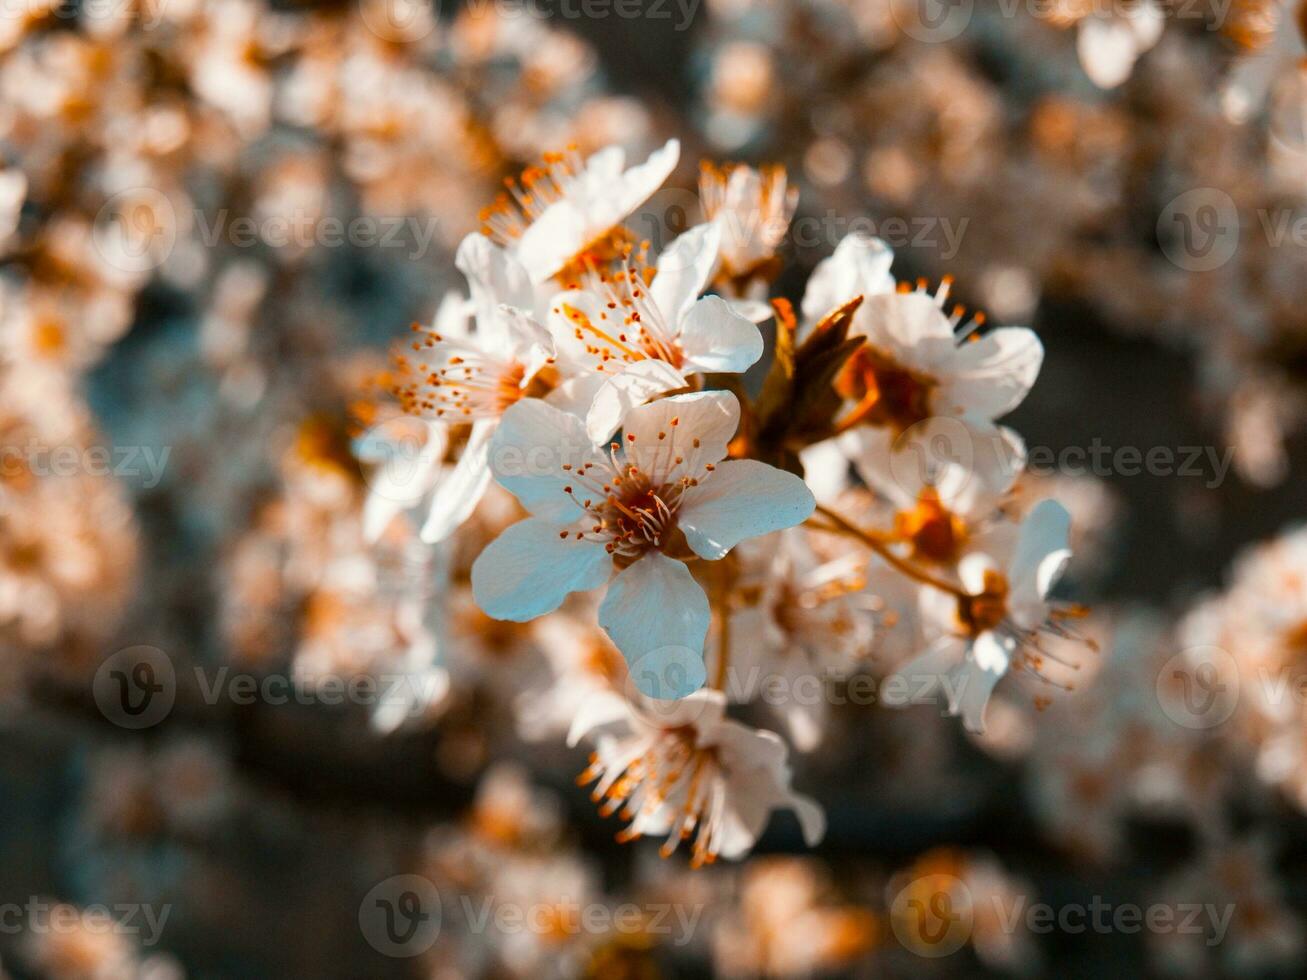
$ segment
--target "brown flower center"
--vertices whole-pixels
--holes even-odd
[[[958,619],[970,636],[977,636],[998,626],[1006,617],[1009,586],[1005,576],[995,571],[989,570],[985,572],[983,588],[979,594],[958,597]]]
[[[892,356],[870,344],[864,344],[848,360],[836,378],[835,389],[844,398],[857,402],[856,408],[840,423],[841,430],[860,424],[890,427],[899,433],[931,416],[931,393],[938,382],[932,377],[899,364]]]

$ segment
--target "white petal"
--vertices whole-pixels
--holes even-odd
[[[985,710],[995,685],[1007,672],[1014,644],[1010,639],[1003,640],[988,630],[977,637],[962,670],[955,675],[959,688],[951,694],[950,712],[960,716],[966,729],[977,734],[983,734]]]
[[[680,512],[679,523],[691,548],[701,557],[711,560],[719,559],[742,540],[800,524],[815,512],[815,499],[800,477],[755,460],[728,460],[717,465],[714,471],[689,492]]]
[[[497,427],[497,420],[481,420],[473,424],[469,438],[456,465],[438,482],[432,495],[429,512],[420,534],[423,541],[430,543],[442,541],[466,521],[481,499],[489,483],[490,471],[487,458],[490,444]]]
[[[662,483],[671,483],[683,475],[702,476],[704,464],[717,462],[726,456],[728,444],[735,435],[739,422],[739,402],[732,393],[721,391],[706,391],[661,399],[632,409],[624,420],[628,456],[636,466]],[[679,455],[682,463],[674,462]]]
[[[528,311],[533,308],[534,292],[527,272],[519,262],[485,236],[475,232],[466,236],[460,244],[456,255],[455,264],[468,280],[479,329],[485,331],[494,329],[497,308],[503,303]]]
[[[690,304],[704,291],[717,262],[720,244],[720,229],[714,224],[702,224],[686,230],[666,247],[657,262],[657,273],[648,290],[658,310],[670,324],[679,323]]]
[[[570,592],[594,589],[606,582],[612,571],[612,561],[602,542],[579,540],[555,523],[532,518],[511,525],[484,549],[474,564],[471,577],[474,597],[483,611],[494,619],[524,622],[556,610]]]
[[[662,147],[650,154],[645,162],[629,169],[621,176],[615,209],[620,213],[615,222],[621,220],[634,211],[659,189],[671,174],[679,161],[680,145],[677,139],[669,139]]]
[[[517,256],[534,283],[545,283],[590,243],[590,224],[584,211],[569,199],[563,199],[549,206],[525,230],[518,241]]]
[[[578,519],[582,509],[564,490],[576,481],[575,474],[579,466],[599,459],[588,437],[582,420],[539,399],[526,398],[511,406],[500,421],[489,451],[490,468],[498,482],[512,493],[532,514],[565,523]],[[577,486],[576,493],[584,498],[582,490]]]
[[[891,248],[881,239],[854,232],[840,242],[831,256],[819,263],[810,275],[802,302],[804,320],[811,323],[859,295],[866,297],[895,291],[895,283],[890,273],[893,257]]]
[[[1015,409],[1025,398],[1038,376],[1043,360],[1043,346],[1034,332],[1025,328],[999,328],[958,347],[950,377],[943,379],[938,396],[941,412],[952,414],[970,412],[988,419],[996,419]]]
[[[444,425],[406,416],[372,428],[356,442],[355,453],[364,462],[376,464],[367,480],[370,490],[363,510],[363,531],[368,541],[377,541],[397,514],[414,506],[430,491],[440,467],[446,444]]]
[[[729,304],[734,312],[756,324],[761,324],[774,317],[774,309],[767,301],[751,299],[729,299]]]
[[[946,507],[965,517],[979,517],[994,507],[1023,471],[1026,455],[1024,444],[1016,433],[982,419],[936,416],[918,423],[896,437],[888,430],[861,426],[843,435],[840,441],[866,484],[903,510],[915,504],[926,490],[934,490]]]
[[[1151,0],[1141,0],[1124,11],[1126,17],[1130,20],[1137,39],[1138,50],[1141,54],[1154,46],[1160,38],[1165,25],[1165,15],[1160,6]]]
[[[599,622],[628,661],[634,685],[647,696],[660,699],[681,698],[700,688],[707,678],[702,651],[711,615],[705,594],[684,564],[652,551],[621,572],[611,584],[599,611]]]
[[[805,796],[795,793],[790,786],[791,777],[787,750],[782,740],[773,732],[749,727],[733,721],[727,721],[718,727],[716,734],[724,769],[728,771],[727,804],[715,843],[722,858],[733,859],[741,857],[751,848],[763,831],[773,810],[785,808],[795,810],[805,840],[811,847],[819,842],[825,831],[825,816],[820,806]]]
[[[1044,618],[1045,598],[1064,570],[1071,557],[1069,548],[1070,518],[1064,507],[1054,500],[1042,500],[1026,514],[1019,531],[1015,551],[1009,567],[1009,611],[1018,625],[1032,629]]]
[[[568,731],[567,744],[572,747],[596,730],[625,725],[629,727],[632,713],[629,703],[620,695],[612,691],[600,690],[586,697],[579,707]]]
[[[966,648],[965,642],[956,636],[942,636],[920,653],[899,667],[882,685],[882,703],[889,707],[900,707],[910,704],[934,703],[939,692],[946,689],[946,681],[950,680],[963,661]]]
[[[513,359],[525,367],[522,385],[527,384],[546,363],[555,357],[556,349],[553,336],[524,310],[506,305],[500,305],[495,312],[507,339]]]
[[[832,439],[811,445],[800,452],[800,460],[804,469],[804,479],[818,501],[832,502],[849,487],[851,480],[850,476],[849,459],[839,441]]]
[[[764,346],[760,331],[754,323],[735,312],[725,300],[715,295],[701,299],[690,307],[681,324],[680,344],[686,360],[686,368],[699,372],[742,373],[762,357]]]
[[[866,334],[871,343],[888,353],[902,366],[933,374],[941,368],[950,366],[956,356],[956,344],[952,326],[931,296],[919,292],[873,296],[864,301],[858,315],[858,322],[864,324]]]
[[[633,363],[620,372],[605,378],[595,394],[586,418],[586,426],[589,437],[596,445],[605,444],[621,425],[628,412],[663,393],[686,387],[687,380],[667,362],[651,358]]]
[[[583,167],[583,177],[597,185],[610,184],[620,179],[625,165],[626,154],[623,147],[615,145],[605,147],[597,151],[587,158]]]
[[[1140,50],[1136,35],[1128,20],[1112,16],[1104,17],[1091,15],[1081,20],[1077,37],[1077,50],[1082,67],[1093,82],[1101,88],[1112,88],[1121,84],[1129,77]]]

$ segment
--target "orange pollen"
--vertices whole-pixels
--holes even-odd
[[[910,510],[898,512],[895,517],[895,534],[910,544],[914,558],[939,564],[955,564],[967,537],[965,521],[945,508],[934,491],[927,488],[921,495],[915,506]]]
[[[931,416],[931,393],[938,383],[933,377],[900,365],[887,353],[867,343],[857,350],[846,363],[835,380],[835,389],[843,397],[858,403],[838,426],[841,430],[860,424],[889,427],[899,433]]]
[[[993,629],[1003,622],[1007,613],[1008,582],[1002,574],[988,569],[984,576],[983,588],[980,594],[958,597],[958,619],[971,636],[977,636],[982,633]]]

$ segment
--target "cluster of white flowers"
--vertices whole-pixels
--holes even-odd
[[[820,742],[823,713],[796,691],[804,676],[838,681],[860,668],[878,671],[887,703],[937,701],[979,732],[993,686],[1009,672],[1022,672],[1052,687],[1045,636],[1070,636],[1081,608],[1052,602],[1050,592],[1070,559],[1068,512],[1053,500],[1017,507],[1010,493],[1023,468],[1024,443],[996,421],[1019,405],[1039,374],[1043,347],[1028,328],[993,328],[949,302],[949,285],[895,287],[890,247],[876,238],[850,234],[812,273],[797,314],[784,299],[762,302],[780,266],[776,252],[797,202],[781,171],[703,167],[706,221],[682,232],[656,256],[623,225],[674,172],[680,146],[673,140],[634,167],[619,149],[551,155],[516,180],[457,251],[470,294],[450,296],[398,357],[392,386],[404,410],[363,434],[357,448],[372,469],[364,525],[378,539],[409,512],[428,547],[445,548],[475,513],[493,479],[526,513],[486,545],[470,568],[471,596],[489,618],[512,622],[596,615],[585,593],[604,588],[596,620],[626,662],[626,678],[569,677],[566,654],[550,657],[559,673],[548,703],[573,705],[572,741],[590,737],[595,798],[632,821],[624,837],[655,833],[692,841],[696,864],[747,852],[777,805],[795,809],[810,843],[824,830],[820,808],[792,791],[785,741],[726,718],[727,703],[754,700],[758,675],[792,686],[779,706],[799,750]]]

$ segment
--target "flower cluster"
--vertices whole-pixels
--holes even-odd
[[[677,168],[680,147],[674,140],[634,166],[616,149],[552,154],[514,180],[457,251],[468,292],[445,297],[430,328],[415,325],[390,374],[397,405],[355,441],[370,482],[363,527],[376,541],[407,527],[438,555],[462,551],[493,484],[510,493],[523,516],[475,551],[468,576],[473,602],[494,621],[595,623],[625,665],[599,673],[554,655],[554,683],[570,693],[545,699],[576,706],[570,737],[596,745],[586,774],[603,809],[631,821],[623,835],[691,839],[695,864],[747,852],[776,806],[795,809],[810,843],[822,835],[821,811],[792,790],[784,740],[725,718],[726,705],[759,699],[759,677],[789,688],[776,704],[798,749],[810,750],[823,739],[822,688],[862,671],[882,680],[885,704],[936,702],[981,734],[991,691],[1010,672],[1033,680],[1038,704],[1069,684],[1047,668],[1059,659],[1049,641],[1075,639],[1081,608],[1050,596],[1070,557],[1068,512],[1056,501],[1018,502],[1013,493],[1026,457],[1021,438],[997,421],[1019,405],[1037,378],[1044,351],[1032,330],[990,325],[950,300],[951,284],[895,283],[891,247],[870,235],[850,234],[814,269],[797,307],[768,291],[782,265],[779,247],[797,202],[781,170],[704,165],[701,180],[706,215],[656,250],[629,231],[628,221]],[[456,577],[431,591],[438,606],[461,587]]]

